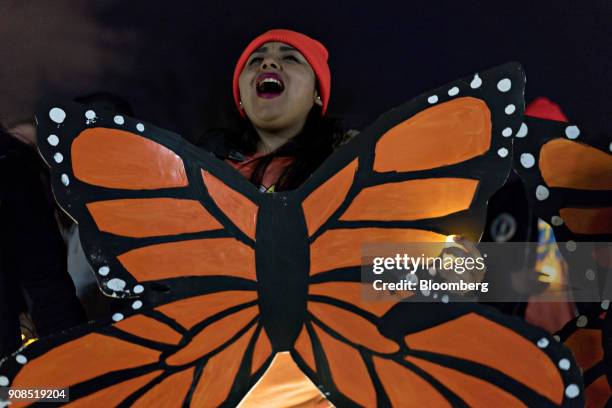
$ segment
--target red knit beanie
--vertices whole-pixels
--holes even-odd
[[[549,99],[545,97],[538,97],[528,104],[525,110],[525,115],[533,117],[558,121],[563,122],[568,122],[568,119],[564,113],[559,105]]]
[[[241,55],[235,67],[233,78],[233,92],[235,103],[241,114],[244,118],[245,114],[240,104],[239,77],[248,59],[253,52],[265,43],[270,42],[281,42],[291,46],[300,52],[305,58],[314,71],[318,86],[317,88],[322,101],[322,114],[325,114],[328,104],[330,93],[330,85],[331,77],[329,67],[327,63],[328,57],[328,51],[320,42],[300,33],[294,31],[281,29],[277,29],[268,31],[254,39],[246,48]]]

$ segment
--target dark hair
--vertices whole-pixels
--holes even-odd
[[[294,189],[300,186],[322,163],[333,151],[335,142],[342,133],[337,120],[322,116],[320,107],[315,105],[309,113],[302,131],[274,152],[261,157],[258,161],[250,178],[251,182],[257,186],[262,184],[263,177],[268,167],[276,157],[291,157],[293,160],[284,171],[275,185],[275,191],[284,191]],[[254,154],[260,137],[249,120],[244,120],[242,124],[243,130],[237,133],[225,133],[230,147],[244,154]]]
[[[0,121],[0,159],[7,158],[5,157],[20,156],[25,152],[34,149],[32,149],[14,137],[10,135],[8,131]]]
[[[74,101],[85,105],[89,105],[93,107],[118,113],[128,116],[134,116],[133,110],[128,102],[122,96],[108,92],[96,92],[91,94],[80,96],[75,98]]]

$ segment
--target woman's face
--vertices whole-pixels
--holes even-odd
[[[315,87],[316,82],[314,72],[303,55],[292,47],[280,42],[268,42],[252,53],[239,77],[239,87],[242,106],[247,116],[256,128],[272,131],[277,131],[292,127],[304,122],[314,103],[320,104]]]

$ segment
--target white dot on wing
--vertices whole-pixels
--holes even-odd
[[[545,348],[549,345],[549,341],[548,339],[543,337],[537,341],[537,346],[540,348]]]
[[[507,137],[511,136],[512,134],[512,129],[510,127],[506,127],[502,132],[502,136]]]
[[[96,115],[96,113],[92,110],[88,110],[85,112],[85,116],[88,120],[92,120],[95,119]]]
[[[433,95],[428,98],[428,102],[431,104],[436,104],[434,103],[438,102],[438,97],[437,95]]]
[[[566,371],[569,370],[569,369],[571,365],[570,361],[566,358],[564,358],[560,360],[558,364],[559,368]]]
[[[119,125],[123,125],[124,124],[124,120],[123,116],[119,115],[116,115],[114,118],[114,122]]]
[[[67,174],[62,174],[61,177],[61,181],[64,186],[68,186],[70,181],[69,182],[69,178]]]
[[[5,376],[0,376],[0,386],[5,387],[7,387],[9,385],[9,381],[7,377]]]
[[[575,384],[571,384],[566,387],[565,394],[568,398],[574,398],[578,396],[580,392],[580,391],[579,387]]]
[[[515,112],[516,108],[514,104],[510,104],[505,107],[504,112],[508,115],[513,114]]]
[[[414,284],[418,283],[418,277],[415,275],[417,274],[409,273],[405,276],[405,280],[409,283],[414,283]]]
[[[560,226],[563,224],[563,220],[560,216],[556,216],[556,215],[551,217],[551,222],[553,226]]]
[[[111,269],[107,266],[103,266],[99,268],[98,273],[102,276],[107,276],[110,270]]]
[[[567,126],[565,130],[566,137],[570,139],[575,139],[580,135],[580,131],[578,127],[576,126]]]
[[[20,354],[18,354],[17,356],[16,354],[15,360],[20,364],[26,364],[28,360],[27,359],[24,355]]]
[[[66,117],[66,115],[65,111],[60,108],[54,107],[49,112],[49,116],[52,121],[59,124],[63,123]]]
[[[55,162],[59,164],[60,163],[63,161],[63,155],[61,153],[57,152],[58,153],[55,153],[53,157]]]
[[[136,285],[133,290],[133,291],[135,294],[139,294],[143,292],[144,291],[144,287],[141,285]]]
[[[136,128],[138,131],[143,132],[145,128],[143,124],[142,123],[138,123],[136,126]]]
[[[535,194],[537,199],[540,201],[546,200],[549,196],[549,190],[544,186],[540,185],[538,186],[537,186]]]
[[[448,95],[450,96],[454,96],[458,94],[459,92],[459,88],[455,86],[455,87],[450,88],[448,91]]]
[[[499,91],[504,92],[506,92],[510,90],[511,88],[511,80],[507,78],[504,78],[497,83],[497,87]]]
[[[48,143],[52,146],[57,146],[59,143],[59,138],[56,136],[58,135],[51,134],[53,135],[49,135],[47,139]]]
[[[470,84],[470,86],[472,89],[476,89],[480,87],[482,84],[482,80],[479,76],[478,74],[475,74],[473,79]]]
[[[529,168],[533,167],[535,163],[535,159],[533,155],[529,153],[525,153],[521,154],[520,159],[521,165],[525,168]]]
[[[524,123],[522,123],[519,130],[516,135],[516,137],[521,138],[525,137],[526,136],[528,132],[528,128],[526,124]]]
[[[106,286],[110,289],[116,291],[123,291],[126,285],[125,281],[122,280],[117,278],[113,278],[106,283]]]
[[[116,322],[123,320],[124,317],[123,314],[119,313],[114,313],[112,317],[112,320]]]
[[[497,152],[500,157],[504,158],[508,156],[509,152],[507,148],[500,148]]]

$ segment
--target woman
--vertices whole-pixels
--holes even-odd
[[[330,93],[330,71],[327,64],[328,52],[321,43],[300,33],[287,30],[271,30],[254,39],[242,53],[234,70],[233,85],[234,100],[244,121],[242,132],[237,135],[217,130],[205,141],[208,148],[233,166],[263,191],[270,192],[288,190],[298,187],[331,153],[341,134],[335,127],[333,122],[325,117]],[[259,383],[243,401],[240,407],[271,406],[309,406],[326,407],[331,405],[289,357],[280,353]]]
[[[330,94],[330,71],[327,63],[328,51],[321,43],[303,34],[288,30],[271,30],[255,38],[242,53],[234,70],[233,83],[233,93],[235,104],[244,120],[242,132],[237,135],[226,131],[217,130],[209,134],[202,146],[228,162],[263,191],[269,192],[290,190],[296,188],[340,145],[356,133],[342,133],[326,115]],[[309,406],[325,407],[331,405],[320,392],[298,368],[287,353],[279,353],[266,373],[244,400],[240,407],[261,406]],[[477,249],[469,242],[458,238],[458,243],[473,256],[479,256]],[[451,276],[440,271],[444,279],[456,281],[457,275]],[[479,277],[462,277],[481,282],[484,272]]]

